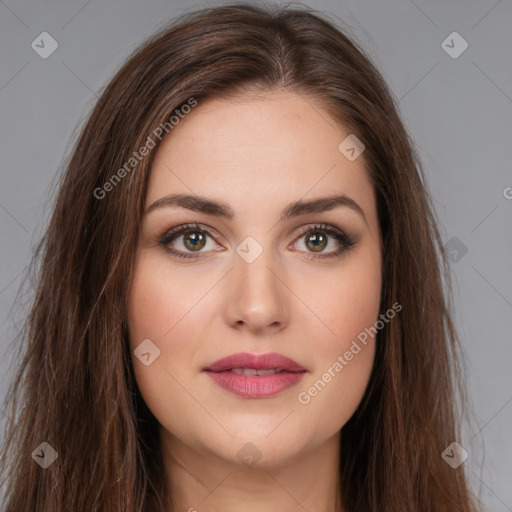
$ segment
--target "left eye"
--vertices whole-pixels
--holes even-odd
[[[338,246],[340,242],[339,237],[336,233],[331,232],[328,230],[314,229],[307,231],[304,235],[300,236],[299,240],[304,240],[303,244],[306,248],[306,250],[310,250],[313,252],[322,252],[328,245],[332,246],[333,238],[337,241]],[[332,252],[328,250],[324,252]]]
[[[355,244],[345,233],[338,229],[324,224],[320,224],[304,229],[301,233],[297,234],[299,240],[305,239],[304,244],[306,248],[306,257],[311,258],[325,258],[341,256]],[[336,242],[338,247],[330,251],[323,251],[328,245],[333,238]]]

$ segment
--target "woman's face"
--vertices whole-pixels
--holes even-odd
[[[139,246],[129,297],[128,317],[132,359],[138,386],[149,408],[160,423],[164,442],[173,450],[220,458],[225,462],[279,465],[310,452],[333,440],[358,407],[368,383],[375,352],[371,336],[364,345],[357,337],[378,320],[381,285],[380,235],[374,193],[363,164],[364,154],[354,160],[349,140],[339,147],[350,133],[332,121],[317,103],[294,93],[284,91],[227,101],[218,99],[200,102],[163,140],[153,161]],[[248,357],[226,362],[223,372],[206,371],[217,360],[242,352]],[[240,367],[282,370],[276,375],[241,375]],[[299,366],[292,368],[278,359],[249,357],[272,353],[292,359]],[[187,232],[169,234],[173,228],[198,223]],[[168,195],[191,196],[180,204],[170,202]],[[318,201],[336,196],[345,197],[336,202]]]

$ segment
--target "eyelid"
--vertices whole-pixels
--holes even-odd
[[[212,227],[205,224],[200,223],[196,222],[190,223],[185,223],[166,230],[164,231],[162,235],[158,237],[161,242],[164,239],[173,237],[178,236],[187,232],[197,230],[205,233],[209,236],[215,240],[216,238],[220,239],[225,243],[227,242],[225,238]]]
[[[323,223],[313,223],[302,227],[298,229],[295,233],[295,237],[302,237],[303,235],[316,230],[336,233],[340,235],[346,235],[344,231],[340,229],[335,226]]]

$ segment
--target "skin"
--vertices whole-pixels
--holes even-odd
[[[350,162],[337,148],[350,132],[334,122],[315,100],[284,90],[233,99],[213,99],[198,104],[161,142],[152,165],[146,207],[170,193],[196,194],[229,204],[236,214],[232,220],[177,206],[164,206],[145,214],[128,301],[128,319],[133,366],[141,394],[160,425],[160,440],[176,510],[247,512],[274,510],[321,512],[342,510],[337,503],[340,430],[358,408],[369,380],[376,350],[373,339],[340,371],[306,404],[299,403],[298,394],[308,390],[348,349],[359,334],[378,320],[381,288],[381,241],[374,193],[364,166],[364,154]],[[300,383],[266,399],[241,397],[221,388],[201,369],[219,359],[236,352],[264,353],[277,352],[295,360],[308,371]],[[350,196],[362,209],[366,218],[346,206],[280,221],[280,214],[290,202],[329,196],[336,193]],[[199,253],[184,244],[185,236],[180,233],[169,245],[176,250],[200,257],[187,259],[170,255],[158,241],[168,229],[194,221],[210,233]],[[316,253],[309,234],[297,236],[298,229],[323,223],[345,232],[356,244],[337,257],[324,257],[341,246],[331,234],[327,245]],[[160,349],[160,355],[147,367],[132,353],[144,339],[149,339]],[[249,264],[235,250],[248,235],[254,238],[264,250],[256,260]],[[250,441],[257,448],[260,458],[255,465],[245,464],[239,454]],[[306,259],[319,253],[324,259]]]

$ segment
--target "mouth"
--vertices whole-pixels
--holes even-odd
[[[257,355],[246,353],[239,353],[221,359],[203,369],[220,387],[237,395],[249,398],[262,398],[275,395],[297,384],[308,371],[295,361],[280,354],[272,353]]]

